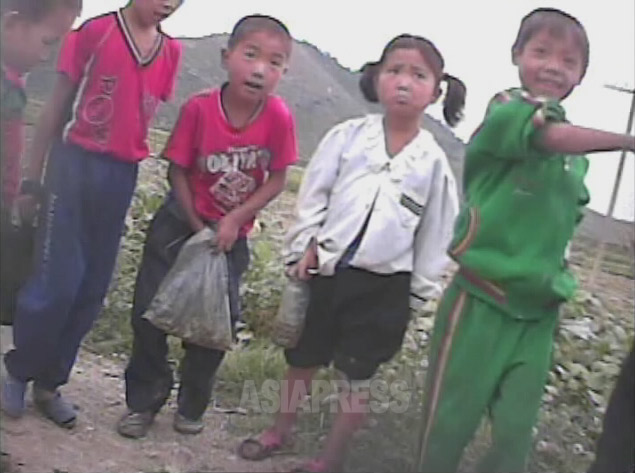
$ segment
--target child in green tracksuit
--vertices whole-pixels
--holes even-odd
[[[464,175],[465,204],[455,224],[455,235],[448,252],[460,267],[438,306],[431,346],[422,432],[417,471],[447,473],[456,471],[464,449],[487,411],[491,420],[492,446],[480,465],[479,472],[522,472],[531,446],[532,432],[551,362],[553,340],[560,304],[572,298],[577,284],[567,265],[565,251],[589,197],[583,181],[589,165],[584,153],[635,148],[634,137],[578,127],[567,123],[561,103],[581,80],[588,64],[589,44],[585,29],[576,19],[558,9],[536,9],[523,19],[512,53],[513,63],[518,67],[521,87],[500,93],[491,100],[484,120],[467,145]]]

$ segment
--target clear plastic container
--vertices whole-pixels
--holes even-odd
[[[310,291],[308,282],[300,280],[296,278],[289,278],[283,291],[280,305],[274,322],[273,341],[277,344],[285,348],[293,348],[297,343],[304,327],[305,319],[310,297]]]

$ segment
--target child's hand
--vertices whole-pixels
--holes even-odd
[[[305,281],[309,280],[312,276],[312,275],[318,267],[317,248],[313,242],[307,249],[304,255],[300,261],[292,268],[292,274],[299,279]]]
[[[198,218],[190,220],[190,225],[195,234],[207,228],[207,226],[202,219]]]
[[[231,250],[238,237],[240,226],[238,222],[229,214],[228,214],[219,221],[216,237],[216,244],[219,251],[228,252]]]

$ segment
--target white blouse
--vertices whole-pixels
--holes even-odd
[[[323,275],[333,275],[336,265],[368,219],[368,223],[361,242],[349,264],[354,267],[381,274],[400,272],[411,272],[411,304],[417,308],[423,301],[440,296],[439,279],[449,261],[446,251],[452,236],[454,221],[458,213],[458,198],[455,181],[445,154],[428,131],[421,129],[416,137],[392,158],[387,154],[382,115],[369,115],[362,118],[349,120],[334,127],[324,137],[305,171],[296,206],[296,218],[286,237],[284,255],[286,264],[298,261],[314,237],[318,243],[319,272]]]

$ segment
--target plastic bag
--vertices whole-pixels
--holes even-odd
[[[225,351],[231,349],[233,340],[228,293],[228,270],[226,254],[213,250],[214,232],[207,227],[193,236],[184,244],[173,266],[163,280],[144,317],[154,325],[167,333],[178,337],[187,342],[204,347]]]
[[[275,343],[285,348],[291,348],[295,347],[303,331],[310,294],[309,286],[307,282],[294,278],[289,278],[283,292],[280,305],[274,323],[272,339]]]

